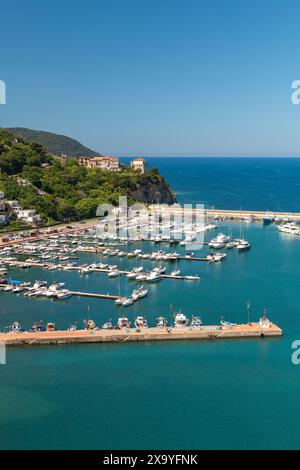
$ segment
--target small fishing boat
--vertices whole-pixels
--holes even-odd
[[[85,326],[85,329],[88,330],[94,330],[96,327],[96,325],[94,321],[90,319],[86,320],[83,321],[83,322]]]
[[[38,322],[34,322],[31,327],[30,332],[38,332],[42,331],[42,321]]]
[[[52,322],[48,322],[46,326],[46,331],[55,331],[56,329],[56,324]]]
[[[129,321],[128,322],[128,318],[124,317],[120,317],[117,324],[119,329],[123,329],[130,328],[131,325]]]
[[[13,333],[17,333],[23,331],[22,327],[20,323],[16,321],[15,320],[9,328],[9,332]]]
[[[148,323],[145,317],[141,316],[137,316],[134,322],[135,327],[139,329],[142,328],[148,328]]]
[[[134,298],[129,297],[125,297],[122,303],[123,308],[124,307],[127,307],[133,305],[134,300],[132,299]]]
[[[196,327],[200,327],[203,323],[201,319],[201,317],[195,316],[193,316],[191,322],[191,326]]]
[[[68,330],[71,331],[76,331],[77,329],[77,323],[72,323],[74,324],[71,324]]]
[[[156,327],[167,327],[168,322],[166,318],[161,316],[157,318],[156,319]]]
[[[200,280],[200,277],[196,275],[189,275],[185,276],[185,279],[188,280],[196,281]]]
[[[102,325],[102,329],[113,329],[113,325],[111,321],[110,321],[108,322],[107,322]]]

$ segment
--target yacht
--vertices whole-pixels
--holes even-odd
[[[136,328],[148,328],[148,324],[146,318],[142,316],[137,316],[139,317],[136,317],[134,324]]]
[[[292,222],[288,222],[290,223],[285,223],[277,226],[278,230],[281,232],[290,234],[295,235],[300,235],[300,227],[294,223]]]
[[[246,251],[250,249],[251,247],[250,243],[246,240],[242,239],[239,239],[237,244],[236,247],[239,252]]]
[[[132,299],[135,301],[145,297],[147,295],[148,291],[148,289],[144,288],[143,284],[142,286],[134,290],[132,294]]]
[[[161,280],[162,279],[161,275],[157,272],[154,271],[154,270],[146,277],[146,281],[151,282],[157,282]]]
[[[200,277],[196,275],[189,275],[185,276],[186,281],[187,280],[191,280],[195,281],[200,280]]]
[[[208,244],[208,246],[216,249],[223,248],[230,240],[230,236],[228,236],[222,233],[219,233],[216,238],[212,239]]]
[[[125,329],[130,328],[131,325],[129,321],[128,322],[128,318],[124,317],[120,317],[117,324],[119,329]]]
[[[183,327],[188,326],[189,322],[189,321],[185,315],[180,312],[175,314],[174,326],[177,327]]]

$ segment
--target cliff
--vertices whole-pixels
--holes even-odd
[[[174,204],[176,201],[176,195],[172,190],[163,177],[159,176],[154,180],[145,180],[145,183],[130,192],[131,197],[135,200],[144,203],[170,204]]]

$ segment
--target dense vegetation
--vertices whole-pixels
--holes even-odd
[[[7,131],[0,129],[0,190],[4,191],[6,200],[18,200],[23,209],[35,209],[42,216],[44,223],[52,223],[58,221],[78,220],[95,216],[97,207],[101,203],[107,203],[117,204],[120,195],[127,195],[130,204],[138,200],[136,196],[140,188],[150,187],[162,184],[170,191],[168,186],[155,168],[143,175],[132,171],[129,167],[124,168],[119,172],[113,172],[89,169],[79,165],[77,159],[71,159],[63,162],[49,154],[41,144],[33,142],[28,144],[23,138],[17,138]],[[26,186],[18,184],[20,178],[31,182]]]
[[[97,155],[97,153],[86,147],[76,140],[63,135],[47,132],[39,130],[34,130],[26,128],[11,128],[7,129],[14,135],[23,137],[27,142],[36,142],[41,144],[52,154],[56,155],[60,155],[63,153],[71,157],[78,157],[83,155],[88,156]]]

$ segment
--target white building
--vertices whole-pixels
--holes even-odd
[[[146,170],[146,163],[144,159],[142,158],[135,158],[135,159],[131,161],[131,167],[133,170],[141,173],[144,174]]]
[[[19,202],[16,200],[6,200],[6,202],[15,212],[15,210],[19,210]]]
[[[79,158],[79,164],[87,167],[88,168],[92,168],[110,171],[119,171],[120,169],[120,165],[119,160],[117,157],[107,156],[97,156],[93,157],[83,157]]]
[[[17,217],[18,219],[28,223],[41,223],[41,219],[40,215],[36,213],[36,210],[32,210],[28,209],[30,210],[18,210],[17,215]]]

